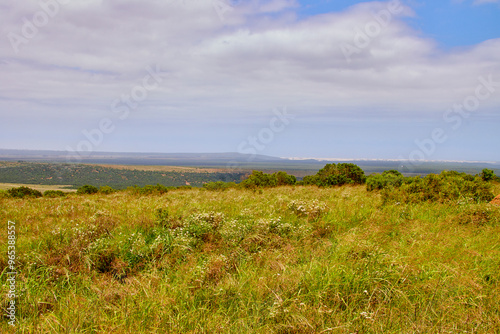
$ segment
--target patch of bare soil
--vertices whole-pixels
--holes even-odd
[[[497,197],[493,199],[490,203],[495,205],[499,205],[500,207],[500,195],[497,196]]]

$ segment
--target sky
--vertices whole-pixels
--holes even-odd
[[[235,152],[283,157],[357,159],[401,159],[416,163],[425,160],[500,161],[500,0],[384,1],[304,0],[32,0],[0,0],[0,149],[62,150],[73,156],[87,156],[95,152]]]

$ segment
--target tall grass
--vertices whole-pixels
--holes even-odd
[[[349,186],[325,189],[312,186],[270,188],[259,191],[236,189],[215,192],[199,189],[170,191],[165,194],[143,195],[133,191],[94,195],[22,199],[0,198],[1,244],[6,244],[7,220],[16,221],[18,228],[19,295],[16,331],[21,333],[365,333],[496,333],[500,328],[500,255],[500,208],[486,203],[385,203],[377,192],[367,192],[364,186]],[[2,275],[2,306],[6,306],[6,276]],[[6,318],[2,318],[0,332],[10,333]],[[2,249],[0,269],[4,269],[8,260]],[[500,186],[494,185],[496,193],[500,193]]]

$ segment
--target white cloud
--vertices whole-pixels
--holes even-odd
[[[368,23],[374,21],[374,14],[387,8],[386,2],[363,3],[344,12],[298,19],[294,11],[298,3],[290,0],[252,1],[236,6],[220,18],[210,0],[154,0],[145,1],[131,0],[82,0],[61,6],[60,11],[25,44],[19,45],[19,53],[15,53],[7,38],[2,39],[0,51],[0,115],[10,114],[14,108],[19,115],[38,113],[52,120],[64,114],[66,120],[96,119],[108,114],[110,102],[131,90],[144,75],[146,66],[158,64],[167,74],[160,89],[150,94],[137,118],[160,119],[179,112],[196,118],[231,117],[259,115],[276,106],[286,105],[293,107],[305,116],[309,114],[328,116],[341,111],[352,110],[356,113],[378,113],[382,110],[404,113],[440,113],[454,102],[460,101],[475,88],[478,76],[491,74],[500,81],[500,65],[496,57],[500,52],[500,40],[491,40],[465,50],[441,52],[432,40],[421,37],[404,23],[402,17],[414,14],[407,6],[363,48],[348,63],[340,47],[344,43],[353,44],[357,29],[363,31]],[[4,1],[1,6],[0,19],[4,24],[0,33],[4,36],[12,32],[20,35],[24,17],[32,20],[34,14],[41,10],[37,2]],[[498,106],[498,95],[486,103]]]

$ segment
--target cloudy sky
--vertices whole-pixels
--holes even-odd
[[[500,0],[387,1],[301,0],[0,0],[0,148],[65,150],[82,155],[97,151],[134,152],[226,152],[255,153],[286,157],[307,157],[436,160],[467,160],[500,161]]]

